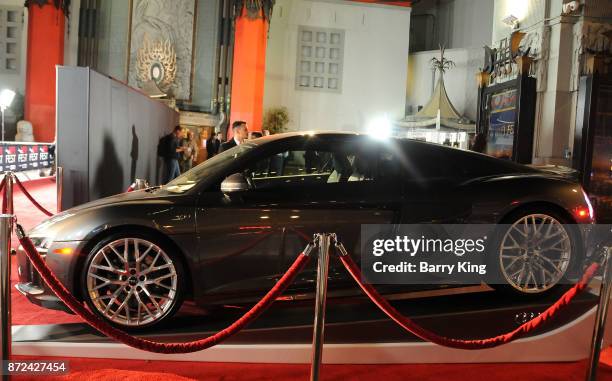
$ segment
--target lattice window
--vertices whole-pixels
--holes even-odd
[[[23,7],[17,7],[0,6],[0,73],[18,74],[20,70],[21,40],[23,17]]]
[[[339,29],[319,28],[300,26],[298,30],[298,38],[296,80],[296,89],[335,92],[341,93],[342,89],[342,83],[344,48],[344,31]]]

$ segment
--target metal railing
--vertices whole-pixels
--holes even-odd
[[[313,332],[312,354],[310,378],[311,381],[318,381],[319,379],[323,348],[324,336],[325,313],[326,309],[327,289],[329,265],[330,249],[332,239],[336,240],[335,234],[323,233],[315,235],[315,243],[318,248],[317,281],[316,284],[315,309]]]
[[[12,229],[13,218],[13,214],[0,214],[0,330],[0,334],[2,338],[0,346],[0,356],[3,365],[10,359],[12,338],[11,337],[11,293],[10,284],[11,254],[10,252],[11,248],[10,241]],[[9,379],[2,371],[2,380],[5,381]]]

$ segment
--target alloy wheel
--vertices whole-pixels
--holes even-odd
[[[158,321],[165,317],[172,308],[177,298],[177,287],[178,279],[176,267],[172,260],[164,250],[157,245],[145,239],[137,238],[123,238],[111,242],[105,245],[96,252],[88,265],[86,281],[88,295],[92,304],[99,313],[110,321],[123,326],[135,327],[149,325]]]
[[[502,275],[507,283],[520,292],[534,294],[546,291],[557,285],[566,273],[569,266],[572,252],[571,240],[567,230],[558,220],[551,216],[544,214],[529,214],[519,219],[510,226],[503,237],[499,251],[499,258]]]

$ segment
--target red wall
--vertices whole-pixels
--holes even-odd
[[[55,88],[56,76],[55,65],[63,65],[64,49],[64,36],[65,18],[62,11],[49,4],[42,7],[31,5],[28,10],[28,37],[26,75],[25,104],[25,119],[31,122],[33,126],[35,140],[41,142],[52,142],[55,138]]]

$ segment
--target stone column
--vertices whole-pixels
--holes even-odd
[[[249,131],[261,131],[263,118],[263,104],[266,63],[266,54],[269,20],[274,1],[270,0],[255,2],[248,0],[235,0],[235,31],[232,76],[232,83],[230,103],[230,127],[227,134],[228,141],[232,136],[231,123],[238,120],[247,121]]]
[[[601,53],[612,54],[611,25],[599,20],[610,12],[596,0],[586,0],[576,12],[563,15],[561,0],[550,0],[550,21],[544,21],[545,25],[542,29],[542,36],[539,40],[541,50],[537,69],[538,89],[538,103],[536,113],[536,129],[534,139],[534,164],[555,164],[571,166],[576,119],[578,87],[580,76],[586,74],[585,62],[590,55]]]
[[[543,28],[542,34],[549,38],[541,38],[542,57],[538,65],[538,74],[536,119],[534,135],[534,164],[554,164],[570,166],[571,160],[564,155],[570,147],[570,135],[573,130],[575,101],[571,85],[572,71],[573,31],[575,20],[561,15],[562,1],[552,1],[550,11],[552,21]]]

